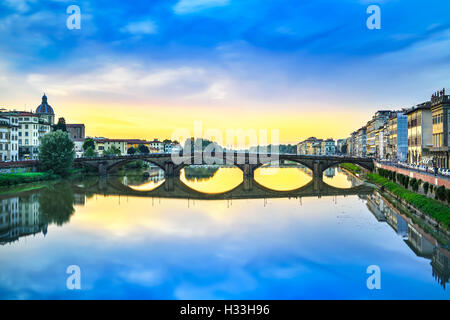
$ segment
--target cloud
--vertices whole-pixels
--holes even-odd
[[[146,20],[131,22],[121,29],[121,31],[125,33],[129,33],[135,35],[143,35],[156,34],[157,32],[157,26],[154,21],[153,21],[149,19]]]
[[[171,96],[175,99],[192,98],[212,100],[223,99],[225,95],[224,88],[216,82],[219,77],[216,71],[206,69],[202,67],[178,66],[157,67],[123,61],[119,63],[107,63],[83,72],[66,72],[53,71],[48,73],[30,73],[26,75],[26,84],[34,88],[45,89],[49,94],[63,96],[70,96],[78,94],[93,94],[104,98],[106,94],[127,97],[132,96],[144,98],[166,97]],[[68,73],[72,75],[67,78]]]
[[[180,0],[173,8],[175,13],[178,14],[187,14],[215,7],[219,7],[228,5],[229,4],[229,0]]]
[[[19,12],[25,12],[29,10],[30,8],[29,4],[36,2],[36,0],[5,0],[5,4],[9,7]]]

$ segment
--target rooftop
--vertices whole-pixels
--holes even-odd
[[[409,109],[405,114],[410,114],[417,111],[422,110],[427,110],[431,109],[431,102],[429,101],[422,103],[415,106]]]

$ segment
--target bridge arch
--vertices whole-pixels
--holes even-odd
[[[115,162],[107,167],[107,171],[110,172],[111,172],[129,163],[136,161],[142,161],[151,163],[155,165],[164,171],[165,171],[165,167],[164,169],[163,165],[151,158],[142,158],[140,159],[133,158],[129,159],[125,159]]]
[[[339,165],[339,164],[348,163],[354,164],[359,166],[370,171],[374,169],[373,161],[372,163],[371,160],[366,163],[365,161],[346,159],[341,159],[343,160],[338,160],[328,161],[324,162],[324,164],[321,169],[322,172],[331,167]]]

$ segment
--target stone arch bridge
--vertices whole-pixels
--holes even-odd
[[[276,161],[292,161],[303,165],[310,169],[315,177],[322,177],[323,172],[328,168],[343,163],[350,163],[358,165],[369,170],[374,170],[374,164],[372,158],[366,158],[342,156],[325,156],[282,154],[273,154],[269,156],[265,154],[230,152],[223,153],[210,154],[198,153],[188,155],[178,154],[174,155],[161,153],[120,156],[113,156],[86,158],[79,158],[75,160],[76,165],[83,166],[89,166],[95,168],[100,176],[103,176],[113,172],[122,166],[130,162],[137,160],[141,160],[149,162],[161,168],[165,173],[166,177],[178,177],[183,168],[190,165],[218,164],[233,165],[240,168],[246,177],[253,177],[256,169],[266,164]]]

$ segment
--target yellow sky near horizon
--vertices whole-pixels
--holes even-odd
[[[185,129],[194,137],[194,125],[196,121],[201,121],[202,134],[211,129],[220,131],[225,142],[227,130],[246,130],[253,129],[258,132],[262,129],[268,130],[269,136],[271,130],[279,130],[279,143],[296,143],[311,136],[315,136],[319,138],[345,138],[353,131],[365,124],[368,118],[368,112],[340,111],[333,112],[312,110],[308,112],[290,110],[286,111],[245,109],[211,109],[199,107],[195,108],[189,107],[133,106],[94,104],[88,102],[81,104],[65,104],[63,108],[55,107],[56,120],[60,117],[64,117],[67,123],[85,123],[87,136],[101,136],[110,138],[163,139],[171,139],[174,132],[180,129]]]

